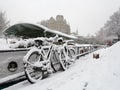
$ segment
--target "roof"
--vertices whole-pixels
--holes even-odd
[[[77,39],[77,37],[63,33],[55,30],[48,29],[47,27],[37,24],[24,23],[21,23],[13,25],[6,29],[3,33],[5,35],[9,35],[7,36],[12,35],[18,36],[29,37],[46,37],[44,36],[51,37],[56,35],[56,34],[64,37],[73,39]]]

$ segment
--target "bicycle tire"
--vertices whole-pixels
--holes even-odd
[[[42,79],[44,76],[44,74],[42,70],[38,70],[33,68],[32,66],[27,63],[24,63],[25,67],[24,68],[25,74],[27,78],[30,83],[35,83]],[[40,58],[40,55],[38,51],[34,51],[30,53],[29,54],[28,58],[26,58],[28,62],[34,64],[36,61],[37,60]],[[29,71],[29,69],[30,69],[30,70]]]
[[[68,48],[68,56],[71,60],[70,61],[75,61],[76,60],[75,51],[73,48]],[[73,60],[73,59],[74,59],[75,60]]]
[[[64,71],[66,71],[67,70],[69,65],[68,66],[67,60],[66,53],[64,49],[61,49],[60,52],[59,56],[60,60],[61,69]]]
[[[53,51],[52,53],[51,64],[52,69],[53,67],[54,72],[55,72],[59,71],[60,67],[61,67],[59,57],[58,52]]]

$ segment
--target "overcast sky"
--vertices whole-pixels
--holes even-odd
[[[120,8],[120,0],[0,0],[0,10],[5,11],[7,19],[10,20],[11,24],[13,24],[21,22],[27,22],[34,23],[38,22],[42,20],[46,20],[50,18],[52,15],[55,19],[56,15],[63,15],[69,24],[70,24],[72,32],[77,30],[78,28],[79,32],[79,35],[86,36],[89,34],[92,35],[96,33],[106,22],[109,18],[109,16],[110,16]]]

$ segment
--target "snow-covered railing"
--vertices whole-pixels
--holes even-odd
[[[99,45],[85,44],[77,44],[74,46],[76,54],[76,58],[80,58],[78,57],[83,56],[94,51],[104,47],[104,45]]]

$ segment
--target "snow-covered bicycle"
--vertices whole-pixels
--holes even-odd
[[[24,66],[25,74],[28,79],[29,82],[34,83],[42,79],[44,76],[49,74],[50,73],[55,72],[61,69],[62,71],[63,69],[63,71],[67,69],[71,61],[73,61],[72,58],[72,56],[67,54],[69,53],[70,55],[70,51],[73,49],[67,49],[65,44],[63,45],[57,45],[53,44],[55,39],[56,39],[55,37],[53,41],[52,39],[52,43],[48,46],[42,46],[31,49],[24,57],[23,62],[24,62]],[[49,41],[48,39],[47,41]]]
[[[60,39],[61,40],[57,42],[60,42],[64,44],[58,45],[59,46],[58,50],[61,66],[62,64],[62,70],[64,70],[64,71],[70,67],[68,66],[72,64],[71,63],[75,62],[76,58],[76,54],[75,56],[76,53],[74,48],[72,47],[74,46],[68,45],[68,42],[71,42],[71,40],[68,40],[64,42]]]

